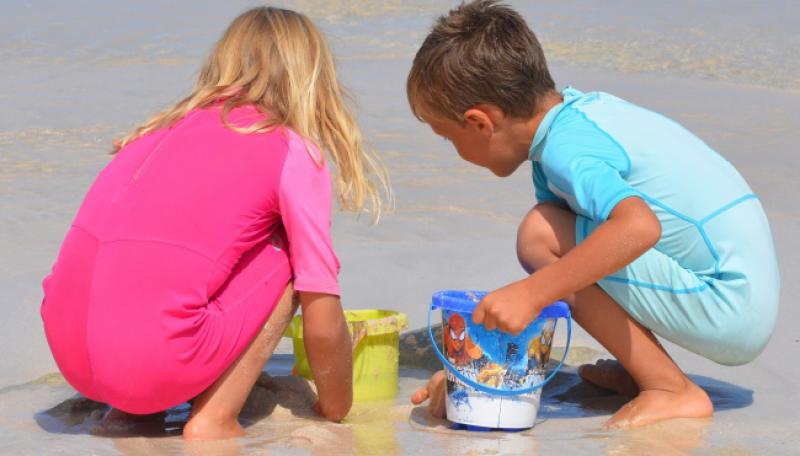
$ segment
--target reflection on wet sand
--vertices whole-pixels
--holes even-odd
[[[471,431],[453,428],[453,424],[446,420],[436,418],[430,415],[425,406],[418,406],[411,410],[408,420],[411,430],[433,435],[438,448],[445,450],[445,454],[537,454],[539,445],[531,430],[521,432],[479,431]]]
[[[657,448],[658,454],[666,456],[690,454],[695,450],[704,446],[708,428],[712,421],[711,419],[680,419],[659,423],[641,428],[612,432],[603,454],[611,455],[646,454]]]
[[[403,363],[400,374],[400,391],[396,401],[357,403],[343,423],[332,423],[317,417],[311,409],[317,398],[313,384],[299,377],[285,375],[291,370],[291,355],[276,355],[267,367],[274,375],[262,374],[240,414],[247,433],[244,438],[218,442],[184,442],[180,436],[190,412],[190,404],[182,404],[163,413],[134,419],[124,414],[109,413],[109,406],[74,395],[34,415],[41,430],[54,437],[61,435],[91,435],[95,442],[109,441],[118,453],[128,456],[187,454],[193,456],[286,453],[294,451],[323,456],[343,454],[395,455],[426,451],[442,451],[446,454],[534,454],[552,447],[563,448],[566,442],[577,451],[581,448],[603,448],[606,454],[638,454],[657,447],[662,454],[685,454],[706,446],[707,429],[713,420],[677,420],[632,430],[604,430],[601,423],[629,399],[582,381],[577,374],[577,365],[592,361],[602,354],[587,347],[576,347],[567,365],[544,390],[536,427],[522,432],[478,432],[453,429],[452,422],[431,417],[425,406],[412,407],[407,401],[411,392],[425,383],[432,369],[438,368],[419,335],[412,332],[403,336],[402,360],[413,360],[413,366]],[[752,403],[752,391],[707,377],[692,376],[693,380],[708,392],[718,412],[747,406]],[[29,395],[46,388],[64,393],[72,391],[59,374],[53,374],[28,384],[0,391],[0,399],[14,393]],[[558,348],[554,348],[554,356],[560,356]]]

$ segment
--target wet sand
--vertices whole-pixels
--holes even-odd
[[[3,433],[0,451],[12,453],[27,448],[38,454],[58,454],[59,449],[101,454],[148,455],[158,454],[224,455],[281,453],[327,455],[362,454],[542,454],[552,451],[622,454],[658,449],[659,454],[685,454],[701,448],[724,454],[748,454],[754,448],[738,442],[739,429],[726,425],[726,417],[710,420],[679,420],[630,431],[606,431],[600,426],[603,420],[625,402],[626,398],[581,382],[573,366],[598,358],[602,353],[579,345],[568,358],[569,365],[558,374],[544,391],[536,427],[519,433],[455,431],[451,423],[431,417],[425,407],[414,407],[406,399],[414,389],[424,384],[430,372],[415,365],[402,364],[398,400],[355,404],[351,413],[343,423],[330,423],[316,417],[311,409],[315,399],[313,384],[289,374],[294,357],[287,353],[274,355],[250,396],[240,419],[248,432],[245,438],[224,442],[184,443],[179,435],[188,417],[189,408],[186,404],[169,410],[162,416],[146,418],[136,422],[105,420],[107,406],[80,397],[56,373],[26,384],[0,390]],[[720,414],[752,406],[752,391],[708,377],[692,376],[708,392]],[[415,358],[424,365],[433,365],[432,355]],[[762,444],[757,451],[781,448]],[[789,426],[782,432],[776,429],[775,436],[790,431]],[[552,355],[559,358],[563,352],[556,349]],[[290,348],[284,343],[279,352]]]
[[[520,434],[456,432],[406,402],[408,393],[423,383],[428,372],[418,366],[404,367],[400,395],[390,409],[360,404],[343,426],[308,419],[306,410],[281,405],[266,383],[251,399],[248,436],[237,443],[185,447],[177,435],[187,409],[171,410],[168,421],[171,425],[98,430],[101,405],[71,400],[75,393],[56,373],[39,320],[40,283],[53,261],[60,242],[89,184],[108,158],[109,141],[189,88],[203,54],[226,24],[247,2],[177,2],[168,6],[155,0],[106,6],[94,0],[75,7],[43,1],[34,6],[13,2],[0,6],[0,85],[5,114],[0,117],[0,303],[6,315],[0,322],[0,454],[309,454],[379,454],[431,453],[504,454],[562,452],[576,454],[657,452],[661,454],[793,454],[800,440],[800,343],[797,276],[800,271],[800,204],[796,197],[800,175],[798,155],[800,106],[799,34],[785,25],[796,11],[790,3],[777,1],[762,9],[744,3],[706,2],[703,11],[649,8],[635,2],[616,2],[609,12],[587,1],[543,2],[540,12],[526,2],[516,2],[543,39],[557,83],[585,90],[604,90],[666,114],[687,126],[736,165],[762,200],[771,222],[783,278],[779,319],[769,347],[754,363],[737,368],[722,367],[667,343],[677,362],[710,393],[718,412],[712,421],[675,422],[634,431],[606,432],[600,425],[624,400],[577,381],[575,365],[602,356],[603,349],[582,331],[574,335],[577,349],[568,369],[546,388],[538,425]],[[534,202],[527,165],[504,181],[460,161],[450,147],[410,116],[403,90],[410,59],[435,14],[444,11],[450,2],[287,1],[310,13],[328,33],[339,58],[341,75],[357,97],[366,136],[390,167],[398,208],[374,228],[367,219],[338,213],[334,222],[335,244],[342,263],[343,301],[348,308],[391,308],[408,313],[411,329],[424,326],[428,299],[435,290],[451,288],[492,289],[523,276],[513,254],[517,223]],[[266,370],[276,377],[287,374],[287,346]],[[178,14],[194,26],[177,25]]]

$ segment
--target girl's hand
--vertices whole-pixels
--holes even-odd
[[[441,419],[445,418],[445,374],[442,369],[432,376],[425,387],[419,389],[412,394],[411,401],[414,405],[419,405],[429,399],[428,411],[433,416]]]
[[[521,280],[487,294],[474,310],[472,318],[474,323],[481,324],[488,330],[499,329],[504,332],[518,335],[537,317],[540,311],[535,295],[531,292],[529,281]]]
[[[348,413],[352,404],[352,342],[338,296],[319,293],[299,292],[300,299],[303,309],[303,338],[311,370],[317,389],[319,400],[314,407],[315,412],[332,421],[341,421]]]

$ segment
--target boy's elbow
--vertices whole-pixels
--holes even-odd
[[[657,244],[661,238],[662,234],[662,226],[660,221],[654,213],[650,212],[647,217],[643,217],[638,224],[637,231],[640,238],[647,247],[647,249],[651,248]]]
[[[614,210],[611,215],[612,218],[619,217],[622,229],[626,230],[631,237],[637,240],[636,244],[642,246],[644,252],[657,244],[661,238],[662,234],[662,228],[661,223],[657,216],[647,204],[639,198],[629,198],[622,201]]]

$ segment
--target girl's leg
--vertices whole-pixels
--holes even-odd
[[[604,291],[595,284],[567,297],[574,319],[618,360],[624,370],[611,362],[582,367],[582,376],[588,380],[621,392],[635,393],[631,378],[639,394],[615,414],[606,424],[616,427],[635,427],[673,418],[710,417],[714,408],[705,392],[689,380],[673,361],[650,331],[634,320]],[[530,272],[556,261],[575,246],[575,214],[555,206],[545,204],[538,206],[531,211],[521,225],[518,234],[518,256],[523,267]]]
[[[243,353],[223,374],[213,385],[193,400],[191,416],[183,431],[184,438],[188,440],[212,440],[232,438],[243,435],[244,431],[238,421],[238,416],[246,400],[262,370],[278,343],[297,308],[297,304],[293,298],[293,290],[291,282],[285,290],[263,329],[254,339]]]

